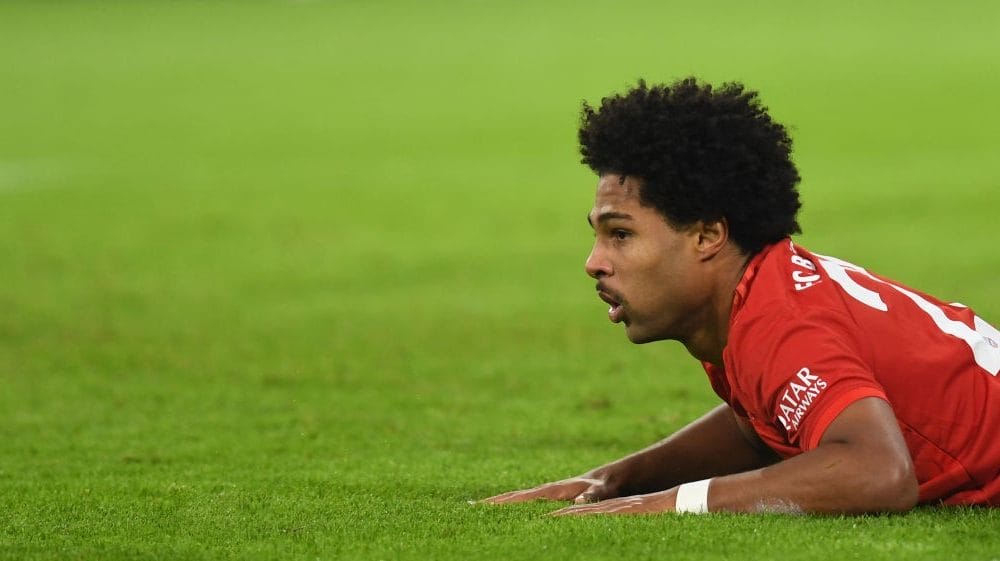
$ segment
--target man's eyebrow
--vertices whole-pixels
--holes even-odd
[[[634,219],[630,214],[612,211],[607,211],[599,214],[595,222],[599,223],[614,219],[630,220]],[[587,221],[593,228],[595,224],[589,213],[587,216]]]

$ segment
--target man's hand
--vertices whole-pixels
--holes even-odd
[[[665,512],[674,512],[676,504],[676,489],[647,494],[616,498],[592,504],[581,504],[565,507],[550,514],[554,516],[574,516],[596,514],[647,514]]]
[[[494,504],[515,503],[543,499],[548,500],[573,501],[577,503],[585,503],[599,501],[618,496],[618,491],[603,478],[593,474],[588,474],[581,476],[544,484],[533,488],[508,492],[484,499],[480,502]]]

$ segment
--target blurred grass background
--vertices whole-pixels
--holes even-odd
[[[464,500],[582,471],[669,433],[716,402],[697,364],[674,343],[634,347],[611,325],[582,270],[591,239],[585,220],[596,179],[578,163],[574,133],[580,104],[626,88],[641,77],[657,83],[693,74],[710,81],[740,80],[758,91],[777,119],[791,127],[802,177],[804,246],[860,264],[945,299],[962,301],[992,323],[1000,322],[995,226],[1000,200],[1000,110],[994,99],[1000,83],[1000,7],[990,2],[711,3],[587,2],[5,2],[0,5],[0,505],[0,556],[11,558],[279,558],[638,557],[721,558],[751,546],[760,528],[791,540],[816,539],[802,554],[825,558],[834,550],[875,558],[939,558],[957,546],[938,529],[962,527],[964,553],[985,558],[998,552],[993,513],[920,513],[907,518],[811,521],[732,518],[719,522],[670,519],[551,522],[537,517],[551,505],[498,509],[468,508]],[[719,532],[748,540],[733,547]]]

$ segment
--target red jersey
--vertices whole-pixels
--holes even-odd
[[[993,431],[1000,426],[1000,332],[960,304],[948,304],[838,259],[814,254],[787,240],[766,248],[751,260],[734,296],[728,343],[723,353],[724,369],[704,363],[715,392],[741,416],[747,419],[765,443],[785,458],[816,448],[829,424],[850,404],[865,397],[883,398],[892,406],[915,465],[920,502],[1000,505],[1000,442]]]

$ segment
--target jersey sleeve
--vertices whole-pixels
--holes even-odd
[[[736,351],[740,364],[740,392],[744,406],[774,431],[769,436],[787,446],[805,451],[815,448],[830,424],[844,409],[857,400],[868,397],[886,398],[885,392],[864,359],[865,345],[857,339],[850,319],[826,311],[772,310],[767,314],[742,322],[740,344]]]

